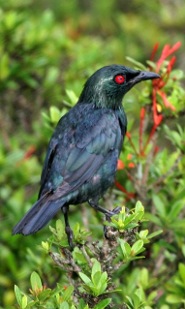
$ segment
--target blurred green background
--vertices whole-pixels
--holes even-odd
[[[125,1],[121,0],[84,1],[70,0],[66,1],[0,0],[0,136],[0,200],[1,204],[0,217],[0,302],[1,308],[11,308],[15,303],[13,288],[14,284],[18,284],[24,291],[29,285],[28,279],[32,270],[40,271],[51,286],[60,278],[61,274],[58,269],[52,267],[51,261],[40,249],[40,242],[48,237],[49,233],[48,227],[34,236],[26,237],[11,237],[12,228],[37,198],[41,169],[47,145],[58,116],[54,109],[49,116],[49,107],[54,105],[60,109],[62,114],[66,112],[69,107],[73,105],[80,92],[87,77],[97,69],[105,65],[114,63],[132,66],[126,58],[128,56],[146,64],[146,60],[150,58],[153,47],[158,41],[161,50],[166,43],[172,45],[178,41],[182,41],[182,46],[178,53],[176,67],[185,70],[185,59],[184,55],[185,41],[185,0],[158,0],[154,1],[136,0]],[[138,111],[137,100],[138,90],[133,90],[125,100],[125,109],[131,119],[138,117]],[[81,214],[82,210],[86,216],[90,216],[91,210],[83,208],[77,211],[72,207],[70,219],[72,223],[76,221],[82,222]],[[96,224],[101,236],[101,227],[97,217],[91,218],[91,225]],[[131,101],[136,101],[135,105],[130,105]]]

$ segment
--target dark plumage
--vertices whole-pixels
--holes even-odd
[[[70,204],[78,204],[86,201],[93,207],[109,216],[114,213],[102,208],[97,204],[98,200],[113,183],[117,166],[117,162],[122,146],[127,127],[127,120],[122,105],[123,96],[136,84],[143,80],[159,78],[158,74],[151,72],[145,72],[131,69],[127,67],[119,65],[111,65],[102,68],[94,73],[87,81],[76,105],[65,115],[60,120],[50,141],[41,177],[41,186],[38,200],[22,219],[14,228],[13,233],[15,234],[20,233],[24,235],[28,235],[36,232],[46,225],[50,219],[54,217],[57,212],[61,208],[64,214],[69,244],[72,245],[72,233],[68,221],[68,208]]]

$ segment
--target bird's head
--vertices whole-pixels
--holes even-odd
[[[91,103],[98,107],[106,107],[115,109],[119,107],[121,104],[123,96],[135,85],[140,82],[144,80],[154,79],[160,77],[159,75],[153,72],[136,70],[124,66],[118,65],[109,65],[111,66],[106,66],[96,71],[87,81],[81,94],[79,99],[79,103]]]

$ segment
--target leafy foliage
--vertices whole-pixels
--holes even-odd
[[[67,238],[63,228],[63,223],[59,220],[56,221],[56,229],[51,228],[53,235],[49,238],[47,242],[42,242],[42,247],[51,257],[56,265],[60,268],[65,270],[69,283],[58,305],[68,304],[69,308],[78,308],[79,303],[87,302],[81,308],[88,306],[99,309],[103,308],[112,302],[112,298],[107,296],[116,293],[121,294],[121,289],[115,289],[114,284],[111,278],[117,275],[123,266],[128,267],[132,260],[144,258],[139,254],[145,250],[145,244],[150,242],[150,239],[155,235],[149,235],[143,229],[138,233],[136,228],[141,224],[141,218],[144,214],[144,209],[139,201],[132,213],[123,216],[124,210],[119,214],[112,217],[111,222],[106,222],[106,228],[109,229],[109,238],[103,241],[89,242],[82,244],[79,242],[79,238],[76,237],[77,245],[72,252],[65,246],[67,243]],[[39,276],[35,271],[31,275],[31,286],[30,295],[28,296],[21,292],[19,288],[15,285],[15,294],[20,308],[31,308],[37,305],[41,305],[52,308],[55,297],[57,293],[63,289],[59,284],[52,290],[43,286]],[[125,228],[115,234],[116,230],[113,226],[124,226]],[[74,228],[75,237],[78,229]],[[68,295],[69,299],[64,295]],[[140,238],[145,235],[143,239]]]

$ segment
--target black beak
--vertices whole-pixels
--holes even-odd
[[[148,71],[138,71],[136,75],[131,79],[130,79],[129,83],[131,84],[131,87],[140,82],[144,80],[149,80],[153,79],[160,78],[160,77],[161,76],[156,73]]]

